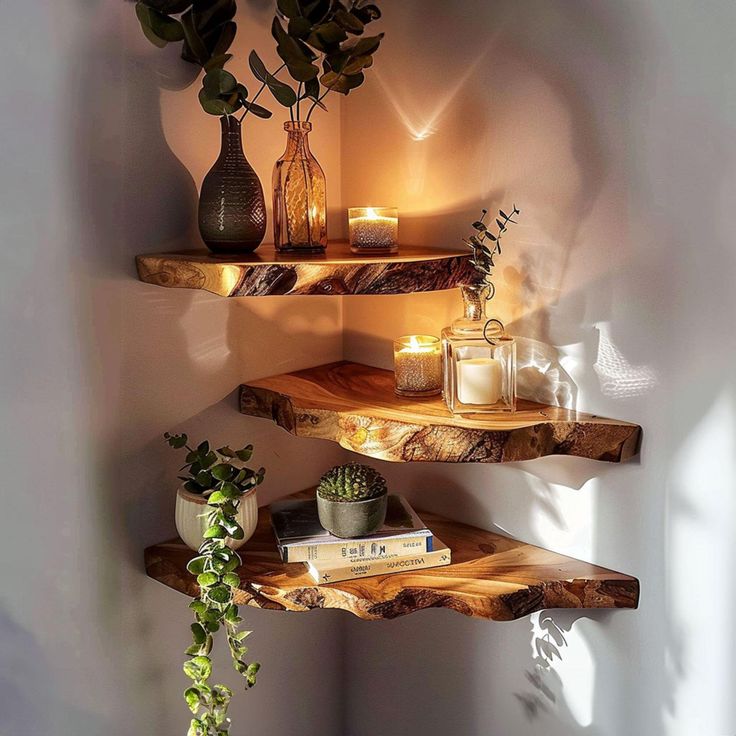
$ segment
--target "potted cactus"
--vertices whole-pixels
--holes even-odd
[[[336,466],[322,476],[317,491],[317,501],[319,520],[323,527],[337,537],[346,538],[360,537],[373,533],[381,527],[385,520],[387,505],[387,485],[382,475],[371,467],[355,463]]]

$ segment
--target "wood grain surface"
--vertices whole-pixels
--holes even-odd
[[[240,387],[240,411],[247,415],[270,419],[296,436],[331,440],[354,452],[394,462],[503,462],[527,460],[549,455],[568,455],[614,462],[624,461],[638,453],[642,428],[634,424],[525,401],[518,401],[518,410],[513,414],[452,416],[441,398],[412,399],[395,396],[392,372],[355,363],[340,362],[250,382]]]
[[[277,552],[268,509],[259,509],[259,520],[255,534],[240,551],[245,563],[237,570],[242,582],[236,594],[236,602],[267,609],[302,611],[318,608],[344,609],[365,620],[391,619],[426,608],[447,608],[469,616],[501,621],[517,619],[539,610],[551,608],[637,608],[639,596],[638,579],[489,532],[454,522],[432,513],[420,512],[425,522],[452,550],[452,562],[449,566],[322,585],[315,585],[302,563],[283,564]],[[198,594],[196,580],[185,568],[193,553],[179,539],[150,547],[145,552],[146,569],[149,576],[176,590],[193,597]],[[298,495],[314,494],[310,491]]]
[[[165,287],[199,289],[227,297],[281,295],[399,294],[450,289],[469,279],[474,273],[469,260],[469,251],[458,249],[433,249],[402,244],[397,255],[369,256],[352,254],[346,242],[330,242],[324,256],[277,255],[272,245],[262,245],[255,253],[238,256],[216,256],[204,250],[144,255],[137,256],[136,261],[139,278],[144,282]]]

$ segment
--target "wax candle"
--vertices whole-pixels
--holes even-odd
[[[397,208],[377,207],[354,207],[348,209],[349,225],[349,236],[351,251],[357,253],[371,252],[376,253],[394,253],[398,251],[398,212]]]
[[[491,405],[499,401],[502,391],[502,385],[503,369],[501,361],[493,358],[470,358],[457,361],[457,391],[458,399],[462,404]]]
[[[442,384],[442,369],[441,344],[437,337],[425,335],[411,335],[397,338],[394,343],[395,392],[401,396],[416,397],[436,395],[441,392]]]

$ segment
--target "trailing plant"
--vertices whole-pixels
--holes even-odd
[[[331,91],[346,95],[352,90],[362,85],[365,79],[364,70],[373,65],[373,56],[378,49],[384,34],[364,36],[366,26],[381,17],[381,11],[375,3],[364,0],[277,0],[277,12],[272,23],[272,34],[277,44],[277,53],[284,63],[271,74],[256,52],[252,51],[249,58],[250,70],[262,83],[261,91],[267,86],[278,103],[290,108],[291,120],[301,120],[301,104],[304,100],[309,106],[305,119],[309,121],[316,106],[326,110],[323,100]],[[296,91],[288,84],[279,80],[277,76],[284,68],[297,84]]]
[[[349,502],[361,501],[375,498],[387,494],[387,486],[384,477],[376,470],[368,466],[355,463],[340,466],[336,466],[323,475],[318,486],[317,492],[320,497],[328,501]]]
[[[183,665],[184,672],[193,681],[183,694],[193,716],[187,736],[228,736],[230,724],[227,714],[233,693],[227,686],[220,684],[211,685],[212,663],[210,656],[214,635],[220,628],[224,629],[234,669],[244,678],[246,690],[254,685],[260,664],[246,662],[244,658],[248,650],[243,641],[252,632],[239,630],[242,620],[232,594],[241,582],[236,571],[242,563],[240,556],[227,546],[228,539],[242,539],[245,533],[236,520],[240,499],[263,481],[265,469],[255,471],[244,466],[252,458],[253,448],[250,444],[237,451],[225,446],[213,451],[205,440],[195,448],[189,447],[187,434],[172,435],[166,432],[164,439],[173,449],[186,449],[185,475],[180,477],[186,489],[207,498],[207,528],[197,556],[190,561],[186,569],[198,578],[199,596],[189,604],[195,615],[195,621],[191,626],[193,643],[185,652],[191,658]]]
[[[199,94],[201,107],[209,114],[220,116],[232,114],[242,108],[262,118],[269,118],[272,113],[248,98],[248,89],[233,74],[225,70],[223,66],[233,57],[228,51],[236,35],[237,25],[234,19],[237,9],[236,0],[139,0],[136,4],[136,13],[144,34],[155,45],[161,48],[170,43],[182,43],[181,58],[202,68],[205,72]]]
[[[501,254],[501,238],[508,228],[509,223],[517,224],[513,217],[521,213],[514,204],[511,215],[507,215],[503,210],[499,209],[498,216],[494,219],[498,230],[495,234],[487,227],[484,221],[488,213],[488,209],[483,209],[481,218],[473,223],[472,226],[477,233],[462,241],[474,252],[471,261],[480,277],[480,281],[489,287],[489,292],[487,297],[489,301],[495,294],[495,287],[492,281],[494,266],[495,268],[494,257]],[[493,247],[489,246],[489,242],[493,244]]]

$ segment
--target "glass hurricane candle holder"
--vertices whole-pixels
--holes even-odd
[[[392,254],[398,252],[398,209],[393,207],[353,207],[348,209],[349,229],[349,237],[351,252],[359,254]]]
[[[425,397],[439,394],[442,389],[442,361],[441,344],[439,338],[427,335],[408,335],[397,338],[394,343],[395,393],[400,396],[411,397]]]
[[[460,286],[464,302],[464,316],[456,320],[442,332],[444,379],[444,398],[450,411],[456,414],[512,412],[516,409],[516,346],[514,338],[506,333],[501,321],[486,318],[485,310],[489,289],[486,285],[468,284]]]

